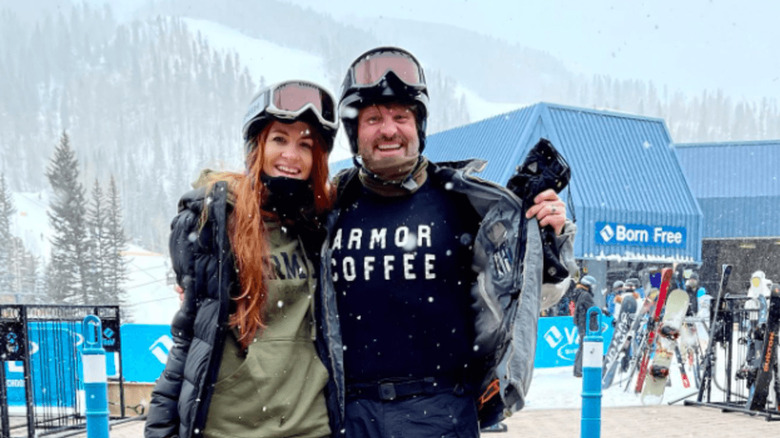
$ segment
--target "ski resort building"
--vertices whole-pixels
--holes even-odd
[[[780,282],[780,184],[780,140],[765,141],[675,144],[674,148],[692,191],[698,202],[703,214],[701,279],[717,278],[721,264],[728,263],[734,266],[730,282],[732,291],[747,291],[750,276],[757,270],[765,271],[767,278]]]
[[[587,272],[597,278],[601,288],[617,279],[652,266],[667,266],[675,262],[689,264],[701,264],[702,214],[673,150],[669,133],[664,120],[616,112],[573,107],[547,103],[539,103],[518,110],[428,136],[424,155],[433,161],[449,161],[480,157],[488,162],[484,171],[476,176],[504,185],[523,161],[530,148],[542,137],[549,139],[568,161],[572,170],[571,186],[559,195],[569,205],[568,217],[575,217],[578,228],[575,243],[575,256]],[[351,165],[351,159],[332,164],[331,171]]]

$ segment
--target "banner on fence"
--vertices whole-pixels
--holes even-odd
[[[45,407],[52,406],[69,408],[77,406],[77,391],[83,390],[81,358],[81,353],[84,342],[80,323],[69,321],[48,321],[46,322],[30,322],[28,328],[28,346],[30,354],[30,365],[34,379],[34,398],[36,405]],[[24,365],[22,361],[5,361],[8,406],[25,406],[25,386]],[[118,376],[118,353],[106,353],[106,370],[108,378]]]
[[[537,341],[537,347],[534,364],[538,368],[547,368],[573,365],[575,356],[579,345],[579,334],[571,316],[560,316],[558,317],[545,317],[539,318]],[[610,342],[613,334],[612,317],[601,317],[603,342],[606,350]]]

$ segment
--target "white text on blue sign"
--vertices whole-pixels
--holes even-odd
[[[686,242],[686,229],[683,227],[676,227],[664,225],[653,225],[633,224],[610,222],[596,222],[595,227],[595,243],[602,245],[621,245],[662,247],[671,248],[685,248]]]

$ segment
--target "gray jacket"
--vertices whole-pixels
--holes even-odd
[[[524,214],[528,207],[524,207],[521,200],[506,188],[470,175],[482,170],[487,162],[480,160],[460,161],[428,165],[429,178],[444,183],[446,188],[465,195],[482,219],[474,247],[474,265],[478,272],[478,280],[471,289],[472,305],[478,311],[475,326],[477,351],[484,353],[488,372],[482,379],[482,384],[478,394],[482,394],[489,383],[498,379],[500,397],[494,397],[480,409],[481,426],[488,426],[522,408],[531,382],[536,344],[538,319],[542,306],[541,302],[543,255],[541,234],[535,218],[526,219]],[[337,178],[339,189],[339,202],[325,224],[329,234],[321,252],[320,298],[319,302],[324,344],[320,346],[331,374],[328,400],[333,430],[341,430],[345,412],[345,385],[342,342],[335,290],[332,282],[330,237],[340,213],[340,205],[348,205],[352,202],[349,192],[360,187],[356,169],[352,168],[341,173]],[[573,254],[574,224],[568,221],[562,234],[556,239],[562,264],[570,268],[574,266]]]

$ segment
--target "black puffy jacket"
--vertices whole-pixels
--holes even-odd
[[[574,322],[582,337],[586,333],[587,325],[587,313],[590,307],[595,305],[593,294],[589,289],[576,288],[577,295],[575,307]]]
[[[184,300],[171,325],[171,331],[175,344],[170,352],[166,366],[153,391],[145,429],[145,437],[191,437],[202,436],[214,383],[217,377],[222,349],[214,347],[223,345],[228,328],[227,320],[231,310],[231,293],[235,293],[238,282],[227,231],[227,219],[232,208],[227,201],[227,185],[220,181],[207,198],[205,187],[185,194],[179,202],[179,213],[172,222],[169,248],[178,284],[184,288]],[[199,220],[205,204],[208,209],[208,219],[199,230]]]

